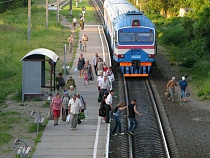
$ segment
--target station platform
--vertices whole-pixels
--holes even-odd
[[[85,60],[89,60],[92,65],[92,59],[96,52],[106,63],[108,67],[110,64],[110,59],[109,52],[103,31],[102,26],[94,25],[85,25],[84,30],[80,30],[79,35],[79,39],[81,39],[83,34],[87,35],[89,40],[87,43],[87,52],[80,50],[79,44],[76,52],[76,56],[71,70],[70,69],[70,74],[66,76],[67,80],[71,75],[75,80],[77,88],[76,91],[80,93],[84,98],[86,102],[88,115],[86,121],[82,121],[82,123],[77,126],[77,130],[70,130],[70,123],[63,122],[60,117],[58,124],[58,126],[54,126],[53,120],[50,120],[45,129],[42,136],[41,140],[38,144],[32,158],[96,158],[100,158],[107,157],[107,148],[109,141],[109,132],[110,124],[102,123],[102,118],[98,116],[99,103],[97,99],[98,95],[97,84],[97,76],[94,76],[95,80],[90,82],[87,86],[87,88],[84,87],[84,83],[83,79],[79,78],[78,72],[74,72],[74,68],[77,67],[77,62],[80,54],[83,53]],[[67,50],[66,59],[70,61],[73,53],[69,53]],[[62,60],[62,57],[59,58]]]

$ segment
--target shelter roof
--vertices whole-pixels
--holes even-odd
[[[37,48],[39,49],[35,49],[26,54],[21,60],[23,60],[28,57],[34,55],[43,55],[48,57],[55,62],[59,59],[59,56],[55,54],[56,53],[48,49],[44,48]]]

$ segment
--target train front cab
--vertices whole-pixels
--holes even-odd
[[[114,60],[115,60],[119,67],[122,74],[126,77],[148,77],[150,73],[152,65],[154,61],[154,54],[149,55],[145,52],[142,50],[137,50],[134,49],[130,50],[126,53],[124,55],[120,54],[115,54]]]
[[[115,40],[114,55],[114,59],[118,64],[122,73],[123,73],[125,77],[148,77],[151,70],[152,65],[154,61],[155,52],[156,48],[155,39],[155,30],[150,28],[124,28],[118,30],[118,38],[116,42]]]
[[[141,62],[137,60],[136,61],[134,60],[133,59],[132,63],[124,63],[126,62],[120,63],[120,67],[121,71],[124,75],[126,77],[148,77],[149,75],[152,64],[153,63],[145,62]]]

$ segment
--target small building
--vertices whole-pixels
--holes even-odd
[[[45,81],[45,64],[47,61],[50,65],[50,86],[47,86],[49,87],[51,92],[52,92],[52,88],[55,87],[55,66],[58,59],[59,61],[59,56],[57,55],[52,51],[48,49],[43,48],[40,48],[33,50],[28,53],[21,59],[22,63],[22,100],[23,102],[26,95],[42,95],[42,87],[48,87],[46,86]],[[47,60],[46,58],[47,56]],[[54,82],[54,86],[53,84]]]
[[[179,13],[180,14],[177,16],[181,17],[185,17],[183,16],[188,13],[188,12],[194,10],[191,8],[180,8]]]

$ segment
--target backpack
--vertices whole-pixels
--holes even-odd
[[[81,98],[84,105],[84,109],[86,109],[86,102],[84,100],[83,96],[81,94]]]
[[[59,86],[64,87],[65,86],[65,82],[63,78],[60,78],[58,82],[59,82]]]

